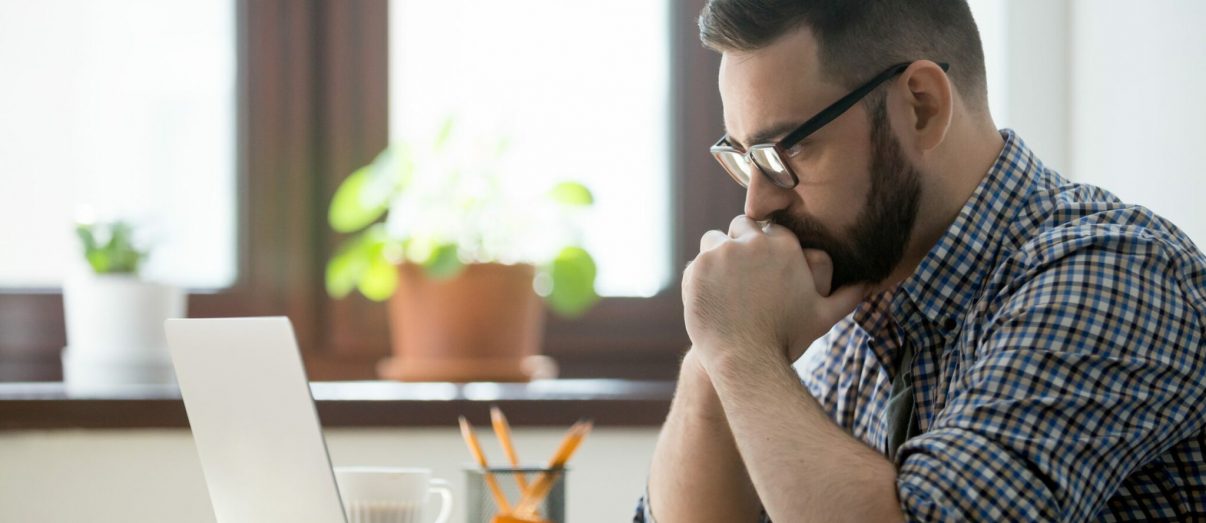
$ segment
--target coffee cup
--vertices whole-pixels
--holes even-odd
[[[452,494],[447,482],[441,479],[434,479],[430,469],[417,468],[348,466],[350,467],[335,467],[335,475],[348,523],[447,523],[452,511]],[[434,520],[428,517],[428,510],[431,493],[437,493],[442,497],[441,507]]]

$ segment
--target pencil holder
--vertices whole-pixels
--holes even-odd
[[[495,518],[505,514],[497,502],[491,488],[487,483],[485,471],[476,465],[466,465],[464,468],[466,480],[464,503],[467,523],[487,523],[505,521],[546,521],[556,523],[563,523],[565,519],[565,493],[567,468],[551,469],[540,467],[490,467],[488,471],[512,508],[516,507],[523,498],[519,483],[520,475],[524,478],[525,484],[530,488],[537,484],[542,475],[547,474],[553,475],[552,487],[544,498],[535,507],[536,517],[515,519]]]

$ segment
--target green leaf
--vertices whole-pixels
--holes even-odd
[[[348,240],[327,263],[325,274],[326,289],[329,295],[336,299],[343,298],[359,285],[376,257],[381,257],[386,245],[387,237],[383,225],[378,224],[366,230],[355,237]]]
[[[550,271],[552,282],[552,289],[546,300],[552,310],[566,317],[577,317],[594,305],[599,299],[594,288],[597,269],[594,260],[587,251],[579,247],[567,247],[562,249],[552,263]]]
[[[571,206],[588,206],[594,203],[593,196],[589,190],[583,184],[568,181],[559,183],[550,190],[549,196],[558,203]]]
[[[464,267],[463,263],[460,261],[458,253],[458,246],[454,244],[440,244],[432,250],[430,255],[422,264],[427,275],[433,279],[448,279],[457,276]]]
[[[374,257],[359,281],[358,289],[364,296],[373,301],[381,302],[389,298],[396,289],[398,281],[398,268],[381,255]]]
[[[107,257],[99,250],[94,233],[93,226],[86,224],[78,224],[76,228],[76,232],[83,245],[85,258],[94,272],[99,274],[106,272],[108,265]]]
[[[131,265],[136,265],[136,261],[132,262],[131,243],[132,232],[130,227],[123,223],[116,223],[111,227],[109,240],[103,249],[109,263],[108,272],[116,272],[123,273],[132,272]]]
[[[87,251],[85,254],[86,259],[96,274],[103,274],[109,272],[109,261],[107,256],[102,252],[98,250],[94,250],[92,251]]]
[[[344,298],[354,289],[369,265],[368,260],[351,249],[345,249],[330,259],[326,265],[325,276],[326,290],[328,295],[336,299]]]
[[[75,231],[83,244],[85,258],[95,273],[99,274],[114,273],[137,273],[140,264],[147,254],[134,245],[134,227],[128,223],[120,221],[110,223],[90,224],[78,224]],[[107,233],[99,237],[106,237],[103,244],[98,240],[98,232]]]
[[[332,199],[328,215],[328,220],[332,228],[337,232],[346,233],[354,232],[363,228],[380,218],[387,209],[387,203],[391,195],[389,191],[381,190],[379,184],[371,183],[375,166],[370,164],[355,171],[343,180]]]
[[[76,226],[76,232],[82,243],[86,252],[95,250],[97,247],[96,240],[94,236],[93,231],[90,225],[80,224]]]

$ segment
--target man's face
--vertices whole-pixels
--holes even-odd
[[[792,190],[779,188],[761,175],[754,176],[746,193],[746,215],[757,220],[768,220],[793,230],[803,247],[826,251],[833,262],[832,289],[854,282],[878,282],[886,279],[901,259],[916,215],[920,193],[920,175],[906,160],[884,112],[883,94],[890,88],[889,83],[802,142],[802,151],[789,160],[801,182]],[[814,40],[806,29],[783,36],[771,46],[751,52],[723,54],[720,72],[720,86],[726,129],[733,144],[743,150],[754,144],[777,140],[848,92],[848,88],[827,81],[822,74]]]

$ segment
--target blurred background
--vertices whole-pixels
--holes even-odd
[[[0,6],[0,202],[0,380],[55,380],[64,337],[59,288],[79,248],[71,224],[85,205],[101,216],[129,216],[140,221],[157,246],[143,274],[188,287],[191,316],[289,315],[317,380],[367,377],[388,346],[383,308],[357,296],[332,301],[323,290],[323,268],[339,238],[325,223],[327,206],[338,183],[392,140],[432,133],[447,114],[505,131],[514,154],[504,176],[512,183],[539,185],[569,175],[593,190],[596,202],[585,224],[584,243],[596,257],[601,303],[576,322],[551,318],[543,350],[561,362],[563,376],[671,377],[685,343],[676,286],[698,236],[740,212],[741,193],[712,162],[705,149],[722,130],[715,84],[716,56],[699,48],[694,21],[700,2],[681,0],[621,0],[604,6],[547,0],[506,3],[471,1],[157,1],[3,0]],[[1015,128],[1049,165],[1074,179],[1101,185],[1169,217],[1201,242],[1206,226],[1191,179],[1206,159],[1204,31],[1206,4],[1192,0],[1158,0],[1141,6],[1114,0],[972,0],[986,52],[991,110],[999,126]]]
[[[73,223],[83,214],[136,219],[155,246],[142,275],[187,289],[188,314],[195,317],[288,315],[314,381],[373,379],[376,363],[390,351],[385,307],[356,294],[333,300],[324,287],[324,269],[345,236],[328,226],[328,207],[340,183],[392,142],[429,137],[448,115],[507,136],[511,153],[502,171],[507,184],[535,186],[570,177],[590,187],[595,200],[580,237],[597,264],[598,304],[576,319],[548,316],[541,351],[556,360],[563,378],[673,379],[686,344],[677,283],[704,230],[724,227],[742,208],[743,195],[706,151],[722,131],[716,55],[699,47],[695,21],[703,0],[616,0],[604,3],[548,0],[361,0],[0,0],[0,382],[60,381],[66,334],[61,285],[82,257]],[[1206,155],[1206,2],[1195,0],[971,0],[986,53],[990,109],[999,127],[1013,127],[1047,164],[1074,180],[1097,184],[1170,218],[1200,244],[1206,241],[1206,214],[1199,201]],[[0,432],[0,521],[212,521],[187,429],[156,432]],[[602,429],[587,446],[570,492],[571,515],[580,522],[625,519],[639,494],[657,430],[655,423],[639,428]],[[342,429],[328,432],[335,463],[425,464],[455,483],[464,454],[448,428],[396,432]],[[519,430],[516,437],[550,446],[558,433],[536,428]],[[52,491],[75,500],[48,513],[38,500]]]

